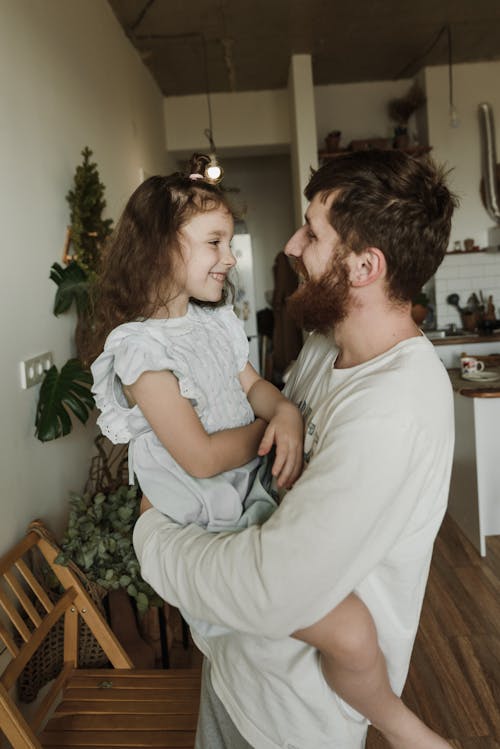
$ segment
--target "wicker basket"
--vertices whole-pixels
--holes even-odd
[[[64,618],[61,618],[50,630],[46,637],[23,670],[18,681],[18,695],[20,700],[25,703],[29,703],[35,700],[40,689],[46,684],[58,676],[63,666],[64,656],[63,650],[64,644]],[[85,668],[99,668],[106,667],[109,662],[99,644],[85,622],[79,616],[78,660],[79,666]],[[82,582],[87,592],[103,616],[107,616],[102,602],[107,591],[88,579],[82,571],[74,564],[70,562],[69,566]],[[59,596],[48,584],[47,568],[41,563],[41,557],[33,555],[31,565],[35,575],[51,600],[55,603]],[[30,530],[41,532],[36,523],[31,523]],[[40,609],[41,605],[37,602],[40,615],[46,615],[45,609]]]
[[[27,703],[33,701],[42,687],[58,675],[63,665],[64,620],[62,618],[50,631],[36,652],[27,664],[18,681],[19,696],[20,700]],[[85,491],[94,494],[98,492],[108,492],[128,483],[127,450],[125,445],[112,445],[104,436],[100,435],[93,440],[98,453],[92,460]],[[78,663],[81,668],[98,668],[108,666],[108,659],[85,623],[80,616],[79,621],[79,640]],[[77,575],[102,615],[107,618],[103,603],[107,591],[87,577],[77,565],[70,561],[68,566]],[[32,568],[40,583],[52,600],[57,600],[57,595],[52,591],[48,581],[47,569],[42,566],[39,558],[32,558]],[[56,541],[42,524],[35,521],[30,524],[29,530],[37,532],[51,542]]]

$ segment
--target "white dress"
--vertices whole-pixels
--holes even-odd
[[[181,394],[190,400],[207,433],[246,425],[254,421],[254,414],[239,381],[239,375],[248,361],[248,342],[241,322],[229,306],[212,309],[190,304],[186,315],[180,318],[147,320],[119,325],[107,338],[103,352],[91,367],[94,383],[92,390],[100,415],[97,422],[103,433],[114,443],[129,443],[129,470],[131,484],[135,473],[143,492],[155,507],[178,523],[195,523],[212,531],[228,530],[265,520],[277,506],[261,487],[258,478],[254,490],[249,493],[256,477],[259,461],[258,457],[238,468],[207,479],[197,479],[188,474],[172,457],[157,438],[138,406],[128,407],[121,385],[131,385],[146,371],[170,370],[178,380]]]

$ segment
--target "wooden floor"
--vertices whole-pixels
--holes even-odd
[[[447,517],[437,539],[421,621],[404,696],[406,702],[430,727],[449,740],[454,749],[500,749],[500,536],[488,539],[487,555],[483,560],[451,519]],[[187,651],[182,648],[179,624],[174,621],[171,663],[173,667],[188,667],[200,664],[200,654],[191,646]],[[387,745],[374,729],[370,729],[366,749],[387,749]]]

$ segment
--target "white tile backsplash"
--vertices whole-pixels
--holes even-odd
[[[461,324],[460,316],[457,310],[446,303],[446,297],[452,293],[458,293],[460,297],[460,306],[464,307],[470,295],[474,292],[479,295],[480,290],[486,298],[492,294],[498,319],[500,319],[500,252],[481,252],[446,255],[434,278],[437,326],[441,328],[453,323],[457,325]]]

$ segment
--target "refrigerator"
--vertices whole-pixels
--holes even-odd
[[[261,373],[259,357],[259,341],[257,327],[255,288],[251,235],[247,233],[235,234],[231,242],[232,250],[237,262],[232,278],[235,288],[234,309],[237,316],[243,321],[245,330],[249,343],[249,358],[250,362],[257,372]]]

